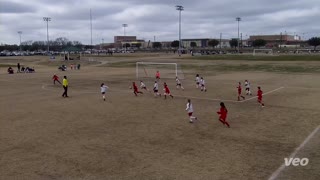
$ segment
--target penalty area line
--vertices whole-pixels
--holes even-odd
[[[231,100],[218,99],[214,98],[203,98],[199,97],[187,96],[183,96],[175,95],[175,97],[187,98],[194,99],[203,100],[214,101],[229,102],[237,103],[241,103],[254,99],[258,98],[255,96],[241,101]],[[269,91],[265,93],[262,94],[264,95],[270,94],[272,93],[280,90],[284,88],[285,87],[279,87],[279,88]]]
[[[285,87],[279,87],[279,88],[269,91],[265,93],[262,94],[264,95],[271,94],[272,93],[280,90],[284,88]],[[242,101],[239,102],[245,102],[250,100],[255,99],[258,97],[256,96],[249,98]]]
[[[299,151],[306,145],[315,134],[319,131],[320,127],[320,125],[311,132],[313,133],[310,133],[308,137],[301,143],[289,157],[290,158],[294,158]],[[286,167],[285,163],[283,163],[277,170],[273,172],[273,174],[267,179],[269,180],[273,180],[277,179],[277,178],[279,175]]]
[[[174,97],[187,98],[193,99],[204,100],[214,101],[229,102],[236,102],[237,103],[242,101],[228,100],[219,99],[209,98],[203,98],[199,97],[187,96],[174,95]]]

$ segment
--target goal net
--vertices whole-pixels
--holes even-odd
[[[253,56],[258,55],[273,55],[273,50],[271,49],[254,49],[253,52]]]
[[[182,71],[180,66],[176,63],[167,63],[147,62],[136,62],[136,78],[138,79],[151,78],[155,78],[156,76],[156,72],[159,71],[161,79],[162,78],[167,79],[167,78],[170,79],[178,77],[180,79],[184,79],[184,75]]]

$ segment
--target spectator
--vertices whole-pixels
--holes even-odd
[[[14,72],[12,68],[13,67],[9,67],[7,71],[9,74],[14,74]]]
[[[20,63],[17,63],[17,67],[18,69],[17,73],[20,73]]]

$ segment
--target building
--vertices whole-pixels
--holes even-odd
[[[211,39],[207,38],[203,38],[205,39],[181,39],[182,43],[182,47],[186,48],[190,48],[191,46],[190,47],[191,42],[192,42],[196,43],[196,47],[202,47],[200,48],[208,47],[208,41]]]
[[[114,43],[130,42],[136,41],[137,41],[137,40],[136,36],[114,36]]]
[[[131,48],[132,47],[143,47],[143,45],[145,42],[144,40],[140,40],[135,36],[114,36],[114,42],[113,44],[115,48],[120,48],[124,47],[124,44],[129,44]]]
[[[256,35],[250,36],[248,43],[250,45],[252,45],[252,42],[258,39],[262,39],[267,41],[267,47],[279,47],[283,45],[299,45],[304,42],[302,41],[300,36],[294,35],[296,36],[284,34],[280,34],[278,35]]]

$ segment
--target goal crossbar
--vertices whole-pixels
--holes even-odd
[[[138,80],[139,76],[139,65],[174,65],[175,67],[175,75],[177,78],[178,74],[178,67],[177,63],[167,63],[151,62],[136,62],[136,77]]]
[[[273,54],[273,50],[271,49],[254,49],[253,51],[253,55],[257,54],[256,53],[256,51],[264,51],[271,52],[271,54]]]

